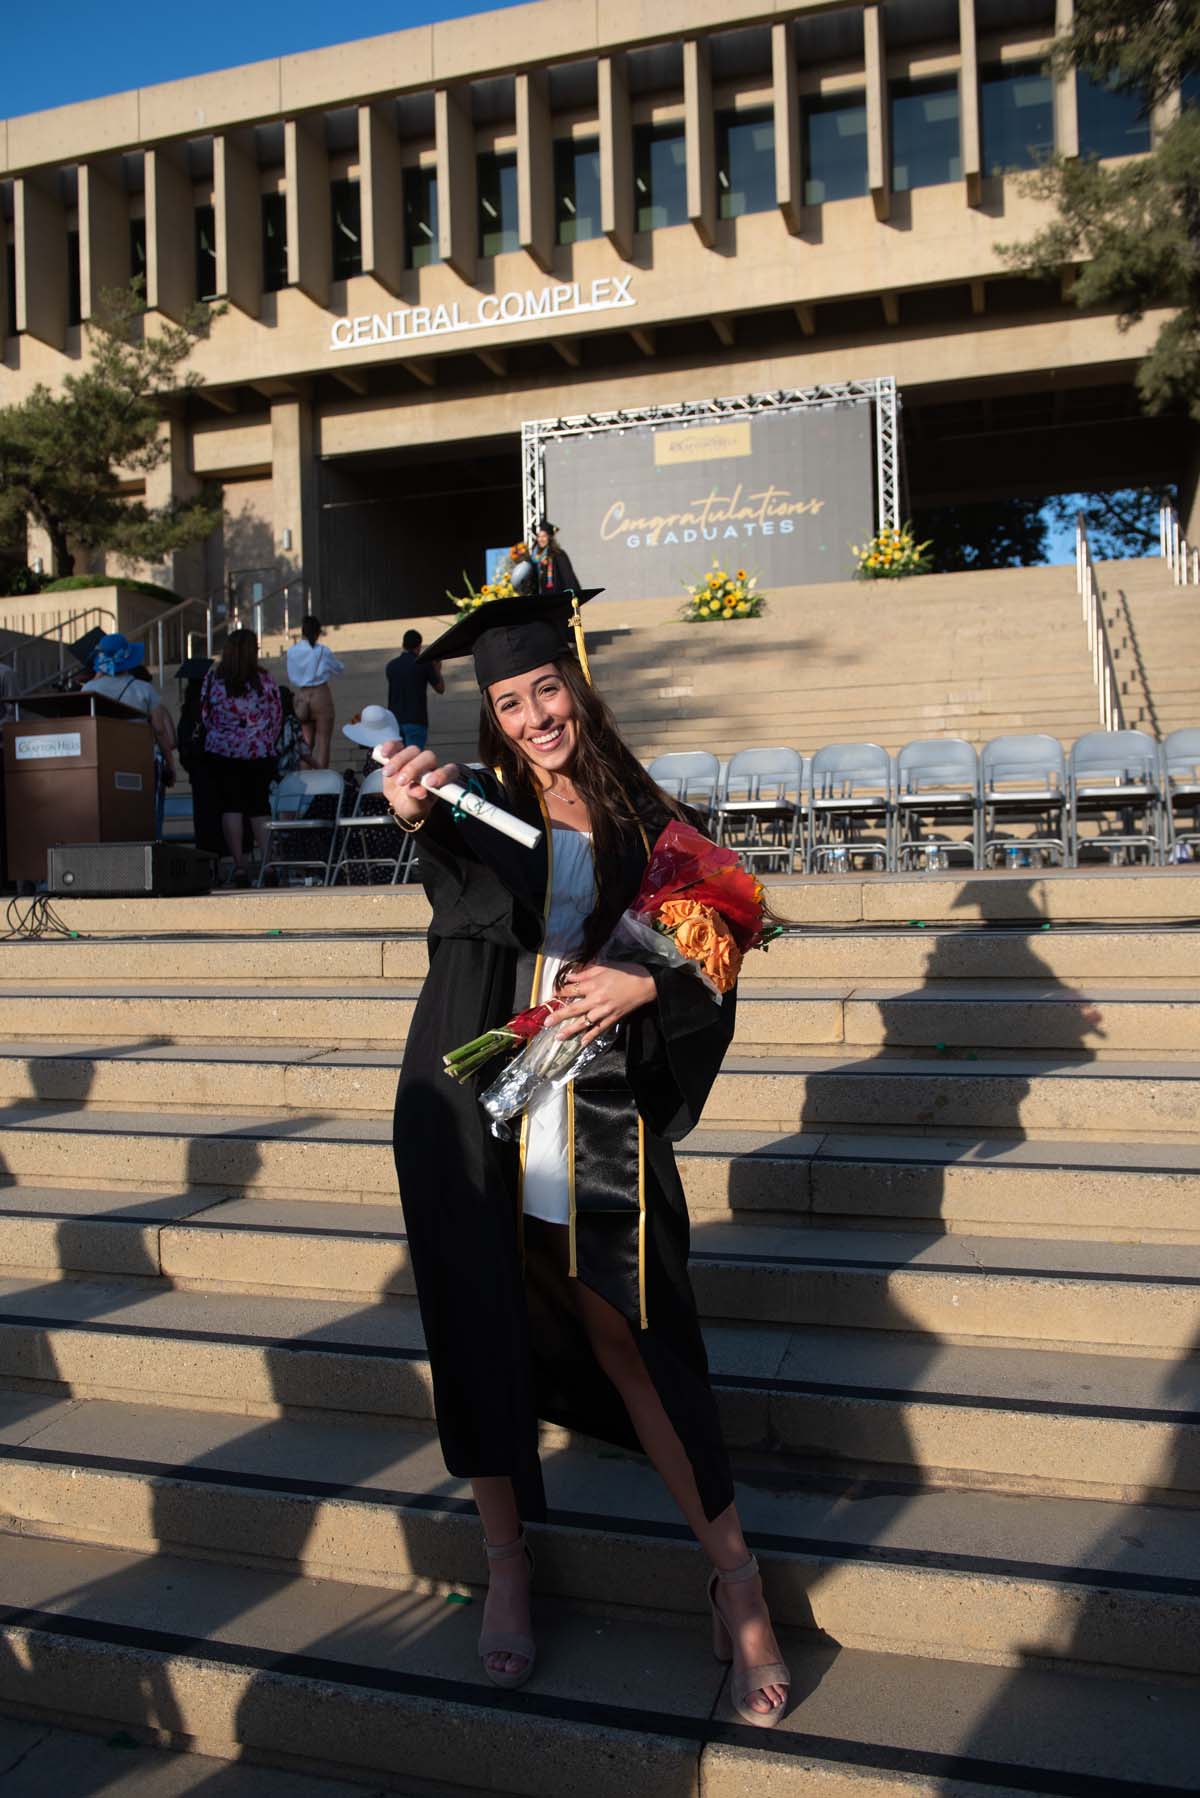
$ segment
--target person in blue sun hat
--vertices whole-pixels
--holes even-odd
[[[156,746],[156,835],[161,836],[164,790],[175,783],[176,735],[172,718],[161,695],[151,682],[142,645],[130,642],[120,631],[102,637],[93,654],[94,675],[82,688],[82,692],[99,694],[145,716],[153,729]]]

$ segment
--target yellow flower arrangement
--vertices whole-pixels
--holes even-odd
[[[482,605],[496,600],[517,598],[517,592],[507,571],[501,572],[494,580],[484,583],[477,591],[463,571],[463,581],[466,591],[464,595],[457,595],[447,590],[447,597],[460,616],[474,612]]]
[[[759,617],[766,606],[766,596],[758,591],[757,576],[749,576],[744,569],[738,569],[731,575],[714,561],[712,570],[692,583],[684,583],[687,596],[681,614],[685,621],[696,622]]]
[[[934,560],[929,553],[932,540],[917,543],[910,523],[900,527],[884,526],[861,547],[852,544],[852,552],[858,560],[855,578],[866,579],[900,578],[931,572]]]

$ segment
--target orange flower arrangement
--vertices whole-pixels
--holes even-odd
[[[664,935],[671,937],[682,956],[697,963],[710,978],[720,995],[730,991],[737,982],[743,957],[725,919],[712,906],[697,900],[677,899],[667,901],[660,907],[654,926]]]

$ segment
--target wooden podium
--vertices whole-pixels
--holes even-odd
[[[3,725],[3,756],[8,877],[18,881],[45,881],[48,850],[53,844],[153,841],[155,830],[154,734],[148,718],[99,694],[46,694],[16,703],[17,716]]]

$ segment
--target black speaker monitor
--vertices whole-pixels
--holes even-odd
[[[58,845],[49,847],[47,861],[47,888],[54,896],[161,897],[207,894],[211,889],[214,876],[214,857],[191,846],[161,842]]]

